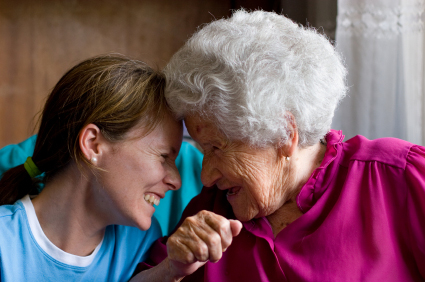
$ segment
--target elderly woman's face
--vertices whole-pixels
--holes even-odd
[[[186,118],[185,122],[189,133],[196,142],[198,142],[204,151],[204,157],[202,167],[201,179],[204,185],[208,187],[215,185],[221,190],[227,190],[227,199],[232,206],[235,216],[242,221],[247,221],[253,218],[265,216],[272,214],[285,203],[287,195],[285,193],[289,178],[287,174],[288,169],[285,165],[284,157],[279,149],[271,146],[264,148],[253,148],[242,142],[229,141],[217,128],[211,121],[206,120],[194,115]]]

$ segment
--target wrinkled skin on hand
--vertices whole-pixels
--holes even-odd
[[[238,235],[242,228],[242,223],[237,220],[230,220],[211,212],[204,210],[193,216],[186,218],[182,225],[177,229],[175,233],[171,235],[167,242],[167,251],[171,270],[179,276],[184,276],[189,275],[196,271],[199,267],[203,266],[207,261],[216,262],[222,257],[222,253],[231,245],[234,236]]]

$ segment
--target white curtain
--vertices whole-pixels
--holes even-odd
[[[396,137],[421,145],[425,145],[425,85],[424,81],[425,55],[424,11],[425,0],[338,0],[338,9],[336,39],[336,46],[344,58],[349,72],[347,81],[349,88],[348,95],[340,105],[336,112],[333,123],[333,129],[342,129],[347,139],[359,134],[363,135],[370,139],[385,137]]]

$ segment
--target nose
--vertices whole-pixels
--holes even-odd
[[[181,178],[177,168],[174,164],[169,170],[169,171],[164,179],[164,181],[168,186],[170,190],[177,190],[181,187],[182,181],[181,183]]]
[[[213,186],[222,176],[221,172],[220,171],[216,166],[210,159],[208,156],[204,155],[203,161],[202,164],[201,176],[201,180],[204,186],[209,187]]]

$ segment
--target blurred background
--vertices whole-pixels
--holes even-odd
[[[303,25],[317,28],[320,33],[326,34],[342,53],[350,73],[348,80],[350,88],[349,96],[338,110],[334,125],[335,129],[343,129],[348,138],[359,133],[371,138],[390,136],[402,138],[424,145],[425,141],[425,117],[423,113],[425,108],[424,79],[424,49],[423,14],[424,0],[368,0],[190,0],[181,1],[167,0],[36,0],[18,0],[14,1],[0,0],[0,148],[11,143],[16,143],[36,133],[37,116],[49,92],[65,71],[82,60],[95,55],[116,52],[144,61],[160,70],[198,27],[215,19],[231,16],[232,10],[241,8],[274,11],[285,15]]]

